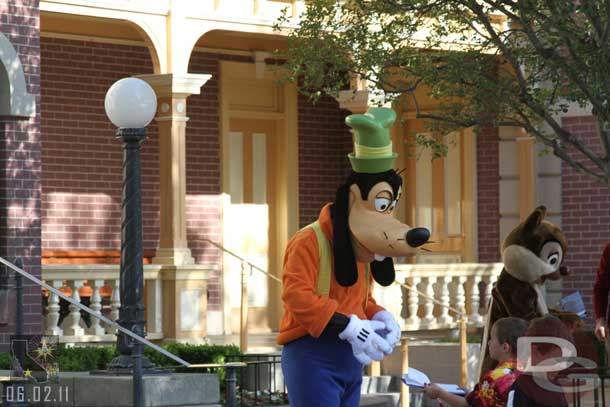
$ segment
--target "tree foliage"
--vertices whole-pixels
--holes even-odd
[[[315,99],[323,93],[334,95],[349,87],[351,77],[366,79],[371,92],[380,92],[382,102],[401,100],[439,132],[449,132],[457,128],[490,124],[522,127],[557,156],[578,170],[607,185],[610,176],[608,126],[610,118],[610,2],[598,0],[350,0],[339,2],[328,0],[312,0],[296,25],[288,29],[288,49],[282,55],[290,72],[288,79],[299,82],[300,90]],[[560,117],[571,105],[591,109],[598,122],[598,132],[602,148],[601,154],[591,145],[562,127]],[[439,103],[433,111],[420,108],[421,89]],[[284,15],[276,24],[276,29],[285,30],[294,22]]]

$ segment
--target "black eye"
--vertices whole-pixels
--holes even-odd
[[[547,262],[552,265],[556,265],[558,263],[559,259],[559,254],[557,253],[553,253],[548,257]]]

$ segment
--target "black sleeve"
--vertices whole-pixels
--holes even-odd
[[[350,320],[346,315],[335,312],[332,316],[329,322],[324,329],[322,333],[324,335],[337,335],[343,331],[347,326]]]
[[[519,386],[514,385],[511,389],[508,394],[507,400],[506,407],[535,407],[533,401],[528,398],[527,395],[520,390]]]

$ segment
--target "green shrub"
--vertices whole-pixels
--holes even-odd
[[[3,353],[0,353],[0,369],[6,370],[10,369],[11,357],[9,353],[7,352]]]
[[[104,370],[109,362],[120,353],[115,345],[107,346],[69,347],[61,345],[57,350],[55,355],[60,371],[83,371]],[[227,356],[237,356],[241,354],[239,348],[233,345],[195,345],[172,343],[161,346],[165,349],[190,363],[196,364],[207,363],[223,363],[227,360]],[[209,372],[222,373],[215,371],[218,369],[189,369],[182,367],[176,362],[151,348],[145,347],[144,352],[145,356],[158,367],[163,367],[182,372]],[[11,361],[11,353],[0,353],[0,369],[10,369]]]
[[[61,371],[84,371],[101,370],[106,369],[107,363],[111,361],[113,357],[117,356],[119,353],[115,346],[87,347],[70,347],[60,346],[57,352],[56,357],[59,367]]]

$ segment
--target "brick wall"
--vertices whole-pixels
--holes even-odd
[[[50,38],[41,38],[42,90],[42,166],[43,170],[42,191],[43,224],[42,235],[44,249],[120,249],[122,169],[122,142],[115,138],[116,129],[108,120],[104,110],[104,99],[106,91],[116,80],[138,74],[152,73],[152,65],[149,53],[146,47],[118,45]],[[156,249],[159,227],[158,216],[158,186],[159,180],[157,126],[153,121],[147,128],[147,138],[141,147],[142,173],[142,192],[144,249]]]
[[[500,249],[501,243],[499,233],[500,228],[499,221],[499,198],[500,194],[499,187],[499,146],[498,129],[490,126],[483,126],[477,137],[477,199],[478,221],[478,262],[500,262]]]
[[[587,314],[591,321],[594,316],[592,308],[592,288],[598,263],[605,245],[610,239],[610,207],[609,202],[610,192],[608,187],[596,182],[588,176],[576,171],[564,161],[562,161],[562,229],[566,235],[568,247],[565,264],[569,266],[572,272],[572,276],[563,280],[563,290],[565,295],[578,290],[583,297],[588,310]],[[564,118],[562,122],[563,127],[579,137],[585,143],[590,146],[596,154],[603,155],[597,134],[597,126],[593,117],[589,116]],[[589,161],[579,153],[572,151],[570,155],[584,164]],[[589,163],[586,167],[593,168]]]
[[[337,188],[341,185],[350,168],[347,154],[353,151],[352,137],[348,127],[344,123],[345,118],[350,112],[339,108],[337,101],[330,97],[323,97],[314,105],[305,97],[300,95],[298,101],[299,170],[299,223],[302,227],[317,219],[321,208],[325,203],[334,201]]]
[[[41,224],[40,196],[41,192],[40,111],[40,48],[39,39],[40,27],[39,4],[38,0],[0,0],[0,31],[12,44],[18,55],[24,71],[28,93],[35,95],[37,116],[29,119],[21,120],[10,118],[0,118],[0,256],[13,260],[16,256],[22,257],[26,271],[40,278],[40,254]],[[41,290],[26,280],[24,294],[24,323],[25,333],[42,333]],[[10,333],[14,332],[14,290],[9,298],[9,326],[0,326],[0,348],[5,349]],[[0,89],[0,93],[8,90]]]

